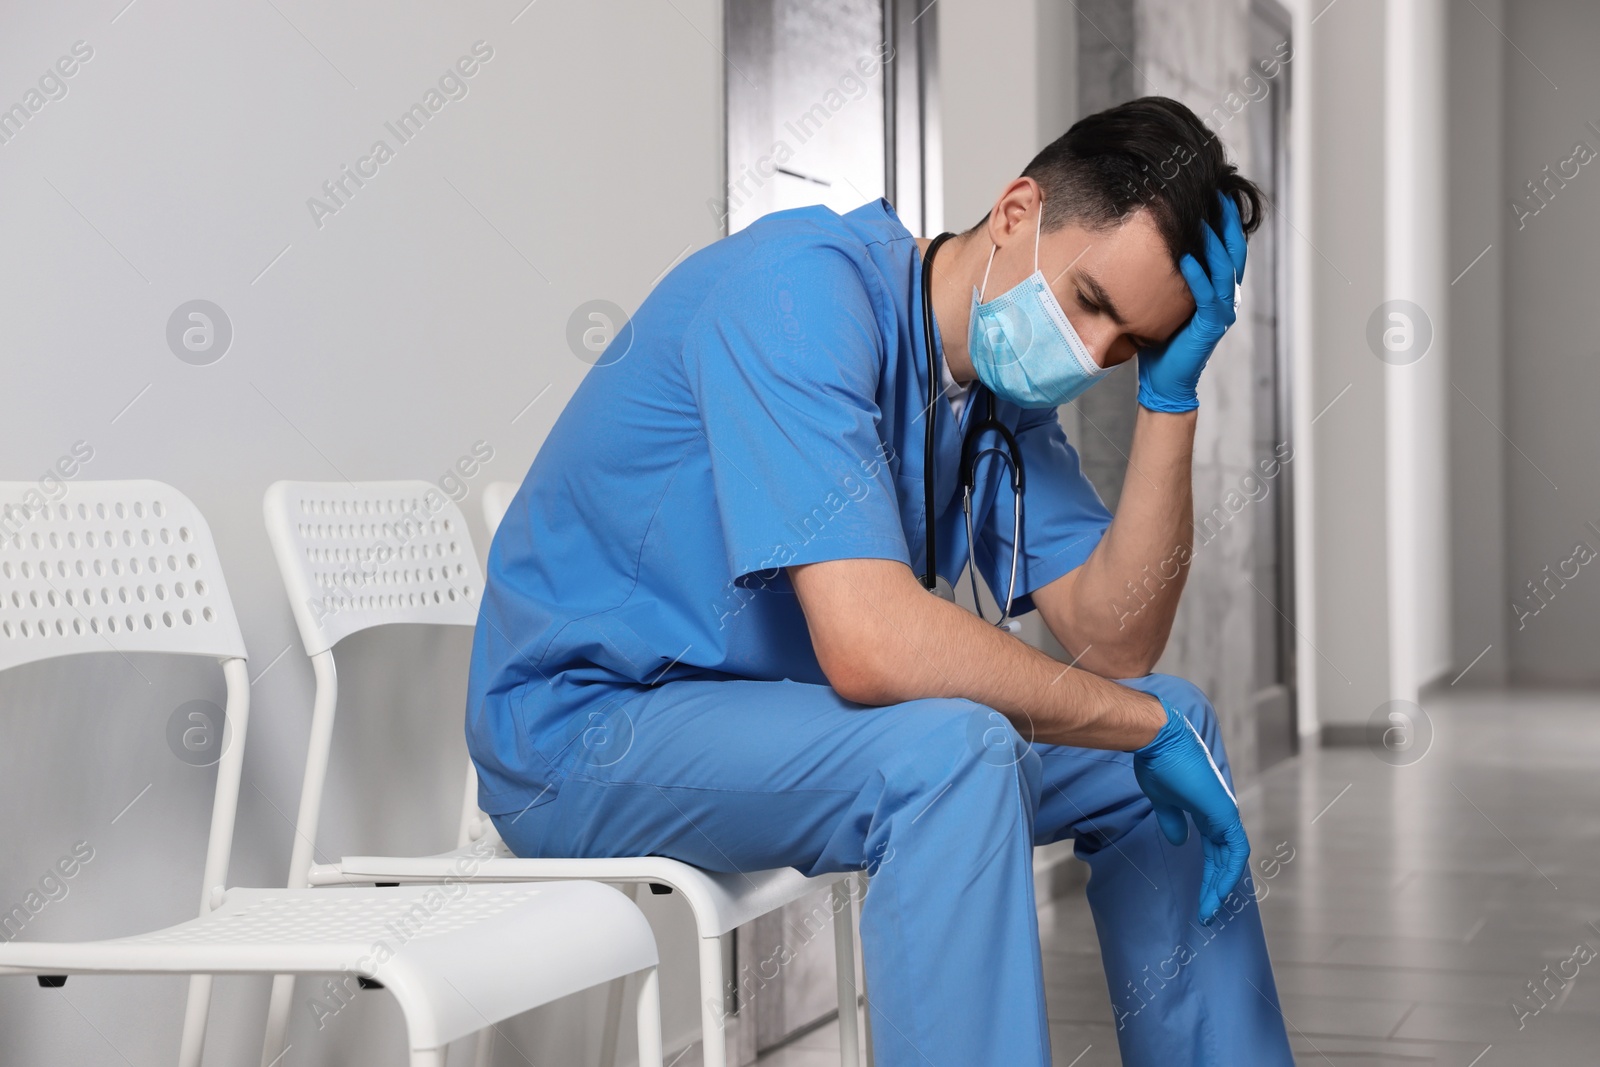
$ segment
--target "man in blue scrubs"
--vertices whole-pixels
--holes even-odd
[[[1189,110],[1151,97],[1085,119],[1038,155],[979,225],[942,243],[933,260],[931,310],[940,381],[929,381],[920,281],[930,242],[912,237],[883,200],[841,216],[820,207],[775,213],[689,257],[657,286],[560,415],[495,537],[473,655],[467,725],[484,810],[520,856],[670,856],[713,870],[871,871],[861,930],[879,1067],[1050,1064],[1031,848],[1070,836],[1091,869],[1089,888],[1125,1064],[1268,1065],[1292,1063],[1246,862],[1248,851],[1212,706],[1192,684],[1151,672],[1170,632],[1192,539],[1191,461],[1200,371],[1228,325],[1261,199]],[[964,431],[990,406],[1014,437],[1026,474],[1014,613],[1036,610],[1073,660],[1063,664],[923,588],[925,430],[933,418],[936,571],[954,582],[968,557],[957,475]],[[1111,367],[1138,357],[1141,393],[1127,481],[1114,518],[1084,476],[1055,411]],[[972,498],[980,575],[1001,598],[1011,581],[1014,504],[1004,464],[984,462]]]

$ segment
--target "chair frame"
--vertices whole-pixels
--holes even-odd
[[[681,894],[690,907],[699,936],[700,1004],[705,1067],[728,1067],[723,940],[737,927],[821,888],[831,888],[842,1067],[859,1067],[860,1024],[856,983],[852,886],[864,883],[865,875],[844,872],[809,878],[790,868],[734,875],[717,874],[666,857],[529,859],[512,855],[477,806],[478,781],[469,756],[455,851],[428,857],[345,856],[337,863],[315,864],[314,851],[339,693],[333,646],[354,632],[400,622],[425,622],[443,625],[476,625],[476,616],[443,607],[425,617],[414,612],[405,618],[384,618],[381,610],[343,618],[336,627],[325,627],[305,606],[320,586],[304,545],[294,535],[293,494],[324,493],[339,497],[363,494],[434,494],[433,514],[447,519],[468,547],[472,543],[460,508],[428,482],[399,481],[356,483],[274,483],[263,504],[269,535],[316,680],[311,732],[289,875],[290,887],[365,884],[423,884],[441,881],[477,840],[492,835],[499,855],[478,863],[468,880],[490,882],[535,882],[586,879],[638,889],[643,884],[664,886]],[[280,976],[274,984],[261,1067],[269,1067],[281,1050],[294,978]],[[619,979],[610,990],[601,1067],[614,1064],[615,1044],[624,993]],[[503,507],[510,503],[510,483],[491,483],[484,491],[485,518],[493,539]],[[486,582],[474,551],[463,555],[468,584],[481,592]],[[479,1040],[477,1063],[486,1065],[488,1041]],[[867,1011],[867,1065],[871,1067],[870,1015]]]

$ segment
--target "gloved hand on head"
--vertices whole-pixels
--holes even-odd
[[[1209,224],[1202,223],[1207,268],[1203,268],[1192,255],[1185,254],[1178,265],[1195,301],[1196,310],[1189,320],[1164,344],[1138,353],[1139,404],[1153,411],[1184,412],[1198,408],[1197,388],[1200,375],[1217,344],[1236,319],[1235,288],[1242,281],[1247,255],[1247,242],[1238,208],[1232,197],[1219,193],[1223,219],[1223,234],[1219,237]]]
[[[1201,922],[1208,924],[1244,874],[1250,846],[1241,821],[1236,800],[1201,737],[1181,712],[1163,700],[1168,719],[1151,742],[1134,752],[1133,766],[1137,783],[1151,801],[1162,832],[1173,845],[1182,845],[1188,837],[1187,811],[1201,834],[1204,863],[1198,913]]]

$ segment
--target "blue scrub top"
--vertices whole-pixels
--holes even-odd
[[[924,414],[930,394],[923,340],[919,248],[887,202],[880,199],[843,215],[815,206],[774,213],[690,256],[662,280],[582,382],[550,432],[493,540],[471,662],[466,737],[480,775],[480,806],[499,815],[548,801],[583,763],[621,758],[629,742],[626,717],[610,712],[645,688],[684,678],[787,679],[826,685],[785,566],[845,558],[883,558],[924,569]],[[1027,410],[996,400],[995,415],[1014,432],[1027,472],[1015,615],[1033,610],[1029,593],[1084,563],[1111,520],[1061,429],[1055,409]],[[938,571],[953,583],[966,562],[966,532],[956,483],[962,432],[988,395],[976,387],[958,425],[947,399],[937,401]],[[982,465],[973,507],[980,575],[1002,598],[1009,578],[1013,505],[1003,462]]]

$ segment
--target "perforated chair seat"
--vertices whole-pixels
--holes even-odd
[[[203,917],[147,933],[99,941],[34,943],[15,941],[0,945],[0,973],[49,974],[347,974],[378,981],[405,1006],[413,1048],[438,1048],[519,1013],[610,980],[657,966],[655,943],[643,914],[620,891],[589,880],[530,885],[416,886],[330,890],[229,889],[221,906]]]

